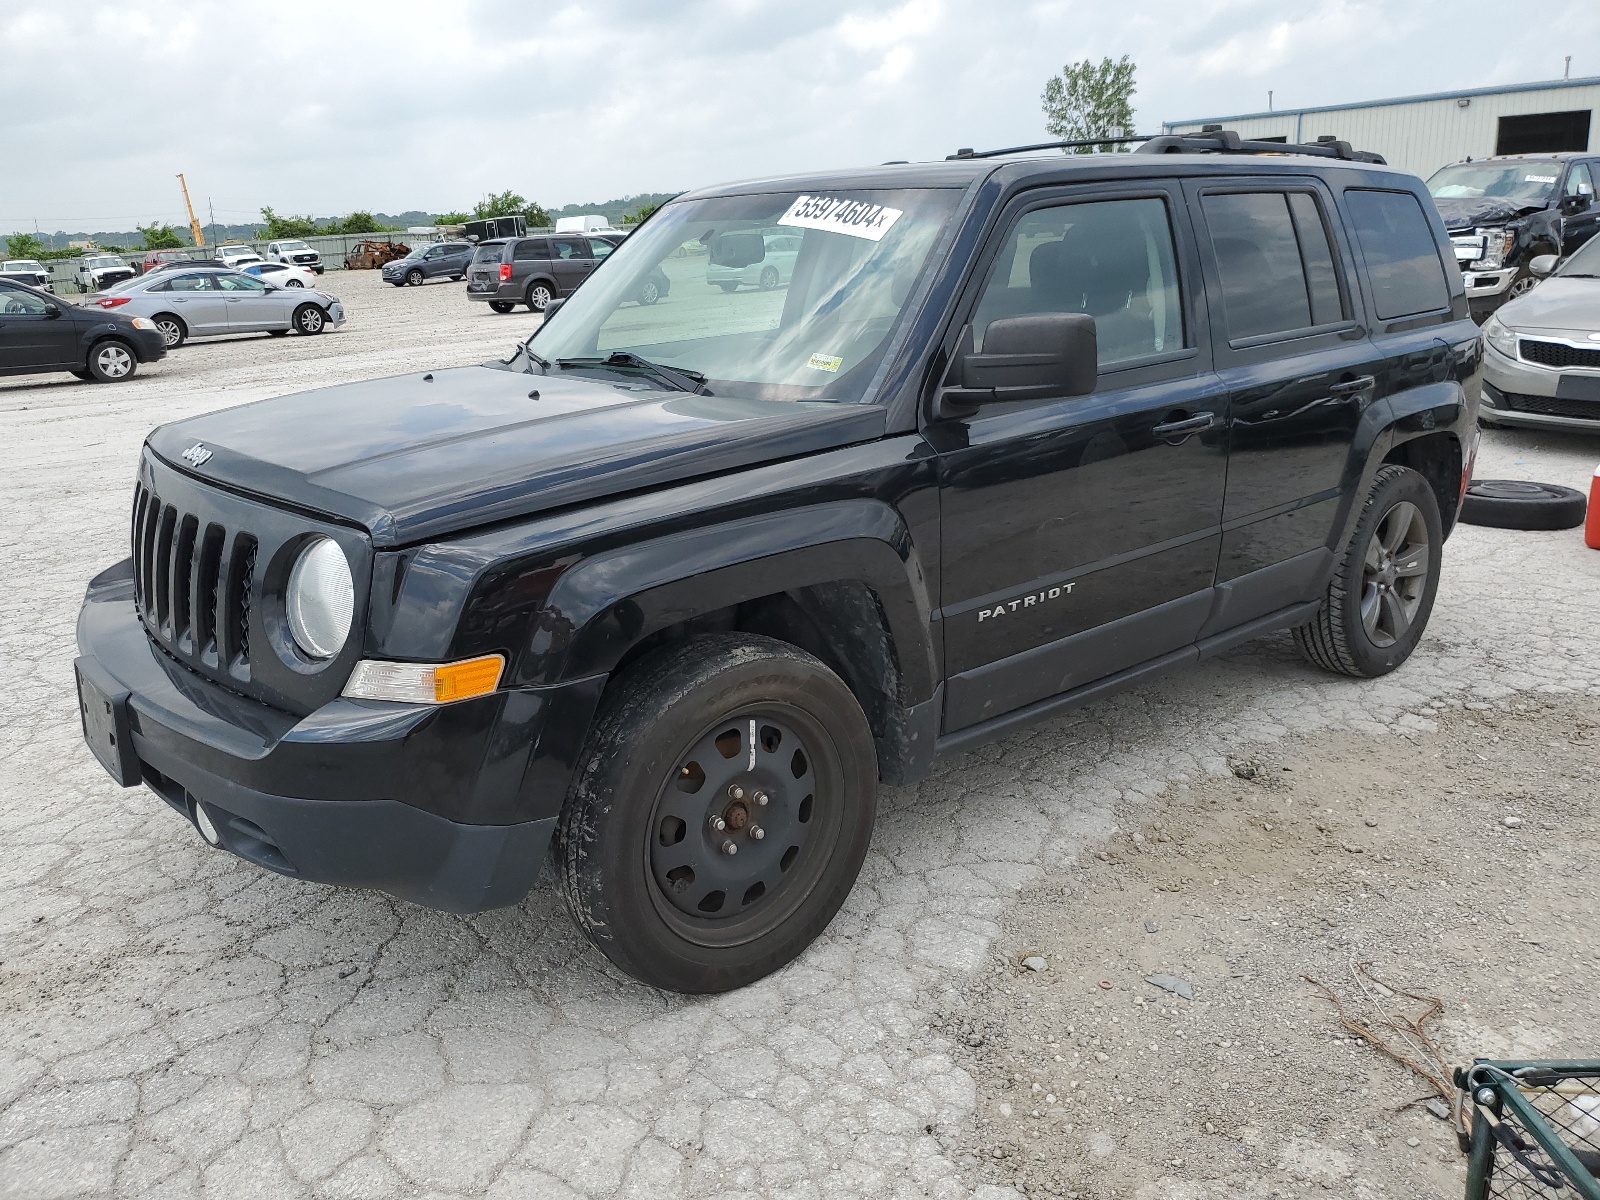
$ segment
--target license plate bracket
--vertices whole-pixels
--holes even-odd
[[[123,787],[136,786],[141,780],[139,761],[133,745],[127,690],[117,686],[90,660],[79,658],[74,663],[84,739],[105,770]]]
[[[1558,378],[1556,394],[1558,398],[1600,402],[1600,376],[1588,376],[1564,374]]]

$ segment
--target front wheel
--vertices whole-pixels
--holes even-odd
[[[303,335],[314,335],[322,333],[326,324],[325,312],[314,304],[307,303],[299,306],[294,312],[292,322],[294,329]]]
[[[759,289],[766,291],[773,290],[779,285],[780,277],[777,268],[769,265],[762,269],[759,279]]]
[[[739,286],[737,282],[726,281],[718,283],[718,285],[724,293],[730,294],[735,292]]]
[[[303,282],[298,279],[291,278],[285,282],[285,286],[289,288],[303,288],[304,286]]]
[[[537,282],[529,287],[526,294],[526,302],[530,311],[543,313],[554,298],[553,293],[547,285]]]
[[[821,661],[790,644],[752,635],[718,633],[657,651],[612,682],[593,725],[557,827],[557,852],[568,910],[593,943],[618,967],[649,985],[689,993],[717,993],[749,984],[794,959],[826,928],[849,894],[868,848],[875,814],[877,773],[872,733],[852,692]]]
[[[1417,472],[1396,464],[1381,467],[1316,617],[1293,631],[1298,649],[1309,661],[1327,670],[1351,676],[1376,677],[1395,669],[1410,656],[1425,629],[1437,591],[1443,535],[1437,500],[1427,480]]]
[[[406,284],[413,287],[420,286],[424,283],[425,278],[423,273],[420,269],[414,268],[407,272],[405,279]]]
[[[504,301],[490,301],[489,306],[494,313],[505,314],[512,312],[515,307],[513,303]]]
[[[640,305],[645,306],[653,305],[660,300],[660,290],[658,284],[653,280],[647,279],[641,288],[637,298]]]
[[[105,340],[91,348],[87,363],[88,372],[93,380],[104,383],[119,382],[130,378],[136,373],[138,364],[136,356],[124,343],[113,340]]]

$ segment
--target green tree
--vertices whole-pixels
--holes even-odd
[[[366,234],[384,231],[384,227],[379,224],[370,211],[359,210],[349,214],[343,221],[339,231],[348,234]]]
[[[182,248],[186,244],[171,225],[166,223],[153,223],[148,226],[138,225],[137,229],[143,237],[143,250],[156,250]]]
[[[546,211],[539,204],[527,200],[519,194],[509,190],[487,196],[473,207],[473,218],[480,219],[517,215],[523,215],[530,226],[543,227],[552,223]],[[439,223],[445,223],[441,217]]]
[[[433,219],[436,225],[454,225],[463,224],[473,219],[473,214],[465,212],[449,212],[435,215]]]
[[[313,217],[281,216],[268,207],[262,207],[261,212],[264,223],[262,234],[264,238],[273,240],[308,237],[324,232],[316,223]]]
[[[11,258],[39,260],[47,251],[42,241],[32,234],[19,233],[6,237],[7,256]]]
[[[1086,140],[1102,137],[1130,137],[1134,135],[1131,98],[1135,91],[1135,65],[1126,55],[1115,62],[1107,56],[1097,64],[1089,60],[1067,64],[1061,73],[1047,81],[1041,98],[1048,132],[1063,140]],[[1082,153],[1115,151],[1124,148],[1108,142],[1079,148],[1075,152]]]
[[[646,203],[633,212],[624,214],[622,219],[625,224],[636,224],[641,223],[647,219],[659,209],[660,204]]]

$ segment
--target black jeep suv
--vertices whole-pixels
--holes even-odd
[[[1399,667],[1423,635],[1475,446],[1481,350],[1447,236],[1422,181],[1332,146],[1256,145],[1224,132],[1106,156],[996,155],[750,182],[687,194],[663,207],[506,361],[364,382],[251,404],[160,427],[147,438],[133,495],[132,555],[91,581],[78,623],[78,686],[87,743],[122,785],[146,784],[218,846],[286,876],[367,887],[459,913],[519,903],[551,850],[573,917],[614,963],[651,984],[694,993],[738,987],[790,961],[827,925],[850,891],[872,835],[878,783],[905,784],[949,755],[1278,629],[1326,670],[1367,678]],[[778,230],[801,241],[785,289],[704,288],[708,266],[749,267]],[[659,268],[683,286],[675,304],[637,305],[640,283]]]

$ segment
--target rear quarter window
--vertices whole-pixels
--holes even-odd
[[[538,240],[523,240],[516,244],[514,256],[515,261],[523,261],[537,259],[542,259],[548,257],[545,247]]]
[[[1345,202],[1366,266],[1378,319],[1389,320],[1447,308],[1450,302],[1448,284],[1430,223],[1417,198],[1409,192],[1351,189],[1344,192]]]

